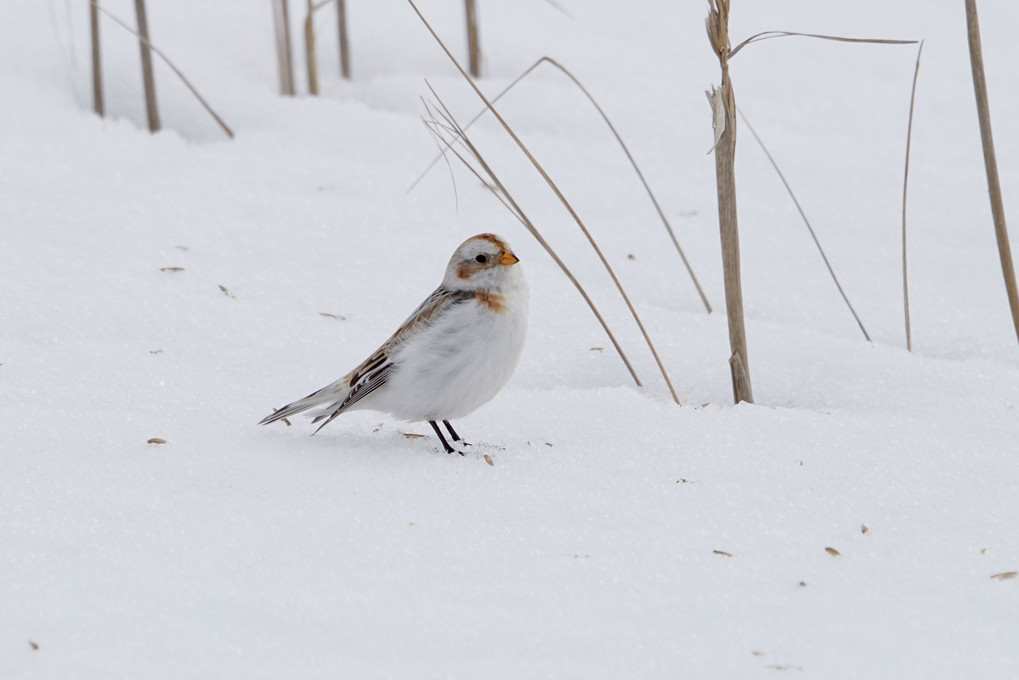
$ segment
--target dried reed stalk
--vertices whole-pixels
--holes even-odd
[[[722,83],[719,89],[713,89],[709,94],[714,116],[716,177],[720,230],[722,247],[725,292],[731,354],[730,363],[734,400],[753,403],[752,385],[750,378],[742,298],[734,165],[736,136],[736,107],[728,66],[730,47],[728,31],[729,0],[709,0],[709,13],[706,23],[709,40],[719,61],[722,73]]]
[[[871,339],[863,323],[852,304],[838,279],[817,235],[790,185],[778,165],[761,138],[746,117],[742,110],[737,107],[738,114],[759,145],[779,177],[805,224],[817,248],[828,271],[840,294],[857,323],[865,338],[869,343]]]
[[[161,59],[176,75],[223,130],[228,137],[233,138],[234,134],[230,128],[211,107],[186,77],[163,52],[130,26],[113,14],[98,5],[98,0],[91,0],[92,6],[105,15],[121,27],[136,37]]]
[[[304,28],[305,40],[306,62],[308,77],[308,86],[310,95],[318,95],[319,91],[318,84],[318,76],[317,61],[315,51],[315,43],[314,24],[313,17],[315,8],[313,0],[306,0],[306,16]]]
[[[1019,340],[1019,298],[1007,230],[992,133],[977,11],[975,0],[965,0],[971,64],[985,164],[992,213],[1002,270],[1014,326]]]
[[[465,0],[465,7],[468,43],[469,65],[469,70],[472,77],[477,78],[481,76],[481,57],[479,41],[479,33],[475,0]]]
[[[587,239],[618,290],[647,344],[666,383],[675,402],[680,403],[677,395],[666,370],[638,314],[615,273],[591,234],[558,187],[505,120],[463,68],[428,22],[412,0],[407,0],[433,37],[467,82],[528,159],[566,209]]]
[[[99,28],[99,10],[93,1],[90,6],[91,47],[92,67],[93,103],[95,113],[102,117],[104,113],[104,106],[102,82],[101,55],[101,48]]]
[[[749,37],[728,53],[730,59],[746,46],[753,43],[774,38],[791,37],[806,37],[839,42],[854,43],[889,44],[894,45],[917,44],[915,40],[880,39],[874,38],[854,38],[817,34],[783,31],[766,31]]]
[[[655,208],[687,271],[707,312],[712,314],[712,308],[673,229],[637,163],[623,139],[605,112],[593,96],[569,70],[557,61],[547,56],[541,58],[490,100],[494,104],[543,63],[553,66],[566,76],[582,92],[597,111],[610,130],[632,166]],[[443,155],[440,148],[440,154],[434,158],[408,189],[408,194],[422,180]],[[489,110],[483,107],[463,128],[468,129]]]
[[[151,132],[157,132],[160,128],[160,123],[157,106],[155,85],[152,65],[151,52],[144,0],[135,0],[135,6],[141,54],[141,59],[148,125]]]
[[[921,40],[917,55],[911,92],[904,172],[902,208],[902,251],[903,273],[903,289],[905,328],[908,352],[912,350],[910,314],[909,307],[908,272],[907,245],[907,207],[908,185],[913,118],[920,62],[924,42]]]
[[[293,96],[296,92],[294,81],[293,64],[290,35],[288,0],[273,0],[273,13],[274,27],[280,82],[280,93],[285,96]]]
[[[482,184],[491,190],[493,194],[541,245],[578,291],[600,324],[637,385],[642,385],[627,356],[595,304],[579,281],[545,239],[513,198],[467,135],[465,131],[457,122],[429,83],[429,88],[442,110],[437,117],[426,101],[426,107],[432,119],[423,121],[434,134],[445,158],[445,151],[451,151]],[[456,148],[457,143],[463,145],[469,154],[479,165],[487,176],[487,181]]]
[[[343,78],[350,79],[351,75],[350,61],[345,0],[336,0],[337,5],[338,23],[338,39],[341,73]]]

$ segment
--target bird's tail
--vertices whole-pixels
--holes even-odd
[[[280,408],[260,421],[259,425],[266,425],[287,417],[301,413],[311,408],[324,404],[334,405],[342,403],[350,389],[345,380],[342,379],[301,399]],[[322,410],[331,411],[332,407]]]

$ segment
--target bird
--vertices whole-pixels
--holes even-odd
[[[518,258],[505,240],[496,234],[484,233],[470,237],[457,248],[448,263],[441,283],[373,354],[342,378],[267,415],[259,424],[264,425],[316,408],[307,415],[316,423],[323,421],[313,435],[346,411],[379,410],[407,422],[428,421],[447,454],[455,451],[437,424],[441,421],[454,443],[463,441],[449,421],[469,414],[493,398],[510,379],[518,363],[524,345],[528,323],[529,289]]]

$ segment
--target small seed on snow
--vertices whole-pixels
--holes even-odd
[[[494,466],[494,462],[492,458],[491,458],[489,454],[484,454],[484,459],[488,465],[493,466]]]
[[[147,440],[148,445],[149,444],[161,445],[167,443],[167,441],[161,438],[151,438]]]
[[[840,552],[837,550],[831,547],[826,547],[825,550],[827,553],[833,556],[840,556]]]

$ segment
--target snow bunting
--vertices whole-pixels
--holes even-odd
[[[308,414],[315,422],[324,421],[317,431],[348,410],[373,410],[385,412],[405,421],[428,421],[448,454],[454,452],[436,422],[441,420],[454,442],[461,440],[448,420],[467,415],[493,398],[508,381],[518,362],[526,336],[529,292],[517,257],[503,239],[491,233],[473,236],[458,247],[449,262],[441,284],[376,352],[344,377],[302,399],[285,406],[260,421],[264,425],[318,406],[322,407]]]

